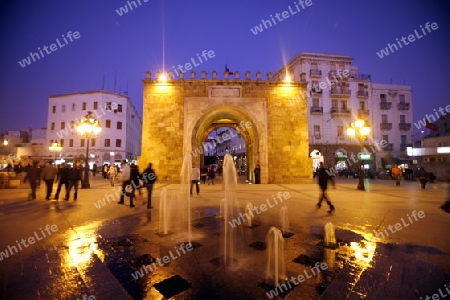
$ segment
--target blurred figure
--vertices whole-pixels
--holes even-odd
[[[213,168],[209,168],[207,174],[207,182],[209,186],[211,184],[214,185],[215,172]]]
[[[424,167],[421,167],[419,171],[417,173],[417,177],[419,180],[422,189],[425,189],[426,185],[426,184],[428,181],[428,173],[426,172]]]
[[[199,195],[200,189],[199,184],[200,186],[200,170],[201,169],[197,168],[195,163],[193,163],[192,166],[191,185],[190,190],[190,194],[192,197],[192,193],[193,185],[197,186],[196,187],[197,196]]]
[[[332,213],[335,209],[331,202],[327,196],[326,193],[328,182],[331,179],[327,172],[327,170],[324,166],[322,162],[321,161],[320,166],[318,172],[318,183],[321,189],[322,193],[321,197],[317,205],[317,209],[320,209],[323,199],[325,199],[330,208],[328,212],[328,213]]]
[[[57,190],[55,195],[54,200],[58,200],[62,185],[66,186],[65,187],[66,194],[67,194],[68,188],[68,168],[67,168],[65,163],[62,163],[57,173],[57,177],[56,180],[58,183]]]
[[[32,165],[27,167],[26,170],[27,174],[24,179],[25,182],[29,182],[31,192],[29,195],[28,200],[36,200],[36,190],[40,180],[40,170],[38,167],[38,163],[37,161],[33,161]]]
[[[440,206],[441,209],[448,213],[450,213],[450,169],[448,170],[447,171],[447,178],[448,188],[446,201]]]
[[[106,177],[104,178],[109,177],[111,186],[114,186],[115,180],[118,174],[118,170],[115,164],[112,164],[107,172],[107,175],[104,176]]]
[[[121,194],[120,201],[119,200],[118,204],[124,204],[124,198],[127,192],[126,189],[127,185],[131,184],[130,183],[130,167],[126,162],[126,160],[122,160],[120,174],[120,178],[122,182]]]
[[[396,182],[396,186],[400,186],[400,181],[402,173],[402,171],[396,164],[392,167],[391,171],[391,175],[395,178]]]
[[[42,171],[41,177],[44,181],[46,185],[46,200],[50,200],[54,181],[57,175],[57,170],[51,163],[47,163],[43,170]]]
[[[68,169],[67,175],[68,187],[66,193],[65,200],[68,201],[70,197],[70,193],[73,186],[74,188],[74,196],[73,200],[76,201],[77,199],[78,190],[78,186],[81,181],[82,173],[81,165],[79,162],[75,162],[73,167]]]
[[[260,178],[261,173],[261,169],[259,164],[257,164],[256,168],[254,170],[255,180],[255,184],[261,184],[261,176]]]
[[[152,168],[152,163],[149,163],[148,167],[144,170],[144,172],[141,176],[142,179],[147,190],[148,195],[147,204],[147,209],[149,209],[153,208],[152,203],[152,195],[153,185],[156,181],[156,175],[153,169]]]

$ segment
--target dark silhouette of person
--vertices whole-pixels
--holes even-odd
[[[75,162],[72,168],[67,168],[67,184],[66,195],[64,200],[68,201],[70,197],[70,193],[73,186],[74,189],[74,196],[73,200],[77,202],[78,188],[80,181],[81,183],[82,173],[81,166],[79,162]]]
[[[47,163],[47,164],[42,171],[41,175],[46,185],[46,200],[50,200],[53,184],[57,174],[57,170],[51,163]]]
[[[421,167],[419,171],[417,172],[417,176],[421,185],[421,188],[425,190],[426,184],[428,181],[428,174],[425,169],[424,167]]]
[[[322,192],[321,197],[317,205],[317,209],[320,209],[323,199],[325,199],[330,208],[328,212],[328,213],[332,213],[335,209],[335,208],[327,196],[326,192],[328,184],[328,180],[332,179],[331,178],[329,174],[328,175],[327,170],[321,162],[320,165],[318,172],[318,183],[320,187]]]
[[[25,182],[29,182],[31,192],[28,198],[29,202],[31,200],[36,200],[36,190],[40,180],[40,173],[41,169],[37,167],[39,166],[37,161],[33,161],[32,165],[27,167],[26,170],[27,174],[25,178],[24,179]]]
[[[255,180],[255,184],[261,184],[261,169],[259,164],[257,164],[256,168],[254,170]]]
[[[56,181],[58,182],[57,190],[55,195],[54,200],[58,200],[62,185],[64,185],[65,186],[66,194],[68,190],[68,173],[69,169],[67,168],[65,163],[62,163],[58,169]]]
[[[148,167],[146,168],[141,176],[141,178],[144,182],[145,188],[146,186],[148,196],[147,199],[147,209],[149,209],[153,208],[152,203],[152,195],[153,185],[156,181],[156,176],[155,172],[152,167],[152,163],[149,163]]]
[[[447,176],[448,188],[446,201],[440,206],[441,209],[448,213],[450,213],[450,168],[447,172]]]

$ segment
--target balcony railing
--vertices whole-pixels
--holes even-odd
[[[351,94],[351,90],[343,89],[332,88],[330,91],[330,95],[333,96],[349,97]]]
[[[407,131],[411,129],[411,123],[399,123],[399,128],[400,130],[404,130]]]
[[[407,147],[412,147],[412,144],[405,143],[401,143],[400,146],[400,150],[402,151],[406,150]]]
[[[321,71],[321,70],[314,69],[310,69],[310,77],[320,77],[322,76]]]
[[[383,110],[387,110],[391,109],[392,105],[392,102],[380,102],[380,109]]]
[[[367,110],[359,109],[358,111],[358,115],[361,116],[368,116],[369,114],[369,110]]]
[[[380,126],[381,130],[391,130],[392,128],[392,123],[380,123]]]
[[[349,115],[351,114],[351,110],[349,109],[345,109],[331,108],[330,113],[330,114],[335,115]]]
[[[317,114],[323,114],[323,107],[317,106],[311,106],[310,108],[310,112],[312,115]]]
[[[410,108],[410,103],[406,103],[404,102],[402,103],[398,103],[398,110],[409,110]]]
[[[362,98],[368,98],[368,91],[364,91],[360,90],[362,91],[357,91],[357,97]]]
[[[387,151],[393,151],[394,146],[393,145],[392,143],[388,143],[386,147],[384,147],[384,150]]]

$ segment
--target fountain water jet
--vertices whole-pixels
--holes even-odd
[[[177,206],[177,208],[181,210],[181,215],[180,222],[187,222],[187,229],[188,241],[190,244],[192,239],[191,212],[191,207],[190,203],[191,199],[190,194],[191,181],[192,167],[192,163],[191,156],[189,153],[184,156],[183,163],[180,176],[181,178],[181,183],[179,196]],[[185,226],[182,227],[186,228]]]
[[[250,202],[248,202],[245,208],[245,213],[247,217],[247,226],[250,228],[252,228],[253,212],[253,204]]]
[[[267,257],[266,278],[267,282],[272,282],[274,288],[279,284],[279,280],[287,280],[286,273],[284,254],[284,241],[283,236],[281,231],[275,227],[271,227],[268,232],[266,238],[268,258]]]
[[[288,234],[290,229],[290,227],[288,215],[288,207],[285,205],[281,207],[279,215],[280,221],[280,225],[283,236]]]
[[[165,235],[169,234],[168,233],[169,223],[169,219],[171,215],[170,212],[169,214],[170,209],[167,197],[167,188],[163,188],[160,195],[160,199],[159,224],[159,232],[164,234]]]
[[[337,244],[335,234],[335,229],[334,225],[330,222],[327,222],[324,227],[324,247],[335,249],[337,248]]]

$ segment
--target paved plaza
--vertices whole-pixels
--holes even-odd
[[[253,228],[236,224],[234,228],[220,218],[220,203],[225,194],[219,183],[210,186],[202,184],[200,195],[191,197],[191,240],[187,228],[169,228],[168,235],[160,234],[160,193],[165,187],[170,198],[178,197],[180,184],[155,184],[152,210],[148,210],[145,205],[146,191],[137,196],[136,208],[116,204],[119,186],[111,187],[108,181],[97,176],[91,179],[91,189],[79,190],[78,201],[45,201],[45,187],[41,184],[36,201],[27,201],[28,188],[0,189],[0,217],[2,228],[0,242],[0,299],[165,299],[268,299],[272,298],[297,299],[433,299],[440,299],[450,294],[450,215],[438,208],[447,195],[447,183],[431,183],[422,191],[417,182],[403,181],[399,188],[390,180],[366,180],[366,191],[356,190],[357,179],[336,179],[336,188],[329,187],[329,195],[337,210],[331,214],[327,213],[328,208],[325,202],[319,211],[315,207],[319,194],[317,183],[293,184],[265,184],[259,185],[239,184],[237,194],[241,213],[248,202],[261,209],[254,213]],[[284,204],[288,210],[291,237],[285,238],[282,256],[286,265],[287,291],[278,297],[264,289],[267,251],[263,249],[266,234],[272,226],[280,227],[279,212]],[[235,259],[229,265],[223,265],[222,249],[225,228],[239,233]],[[322,247],[323,226],[330,221],[336,228],[336,236],[339,246],[334,250]],[[326,270],[313,269],[315,263],[325,263]],[[170,257],[162,266],[152,259]],[[145,272],[141,265],[154,266]],[[280,193],[287,196],[275,202]],[[303,282],[295,281],[302,276]]]

